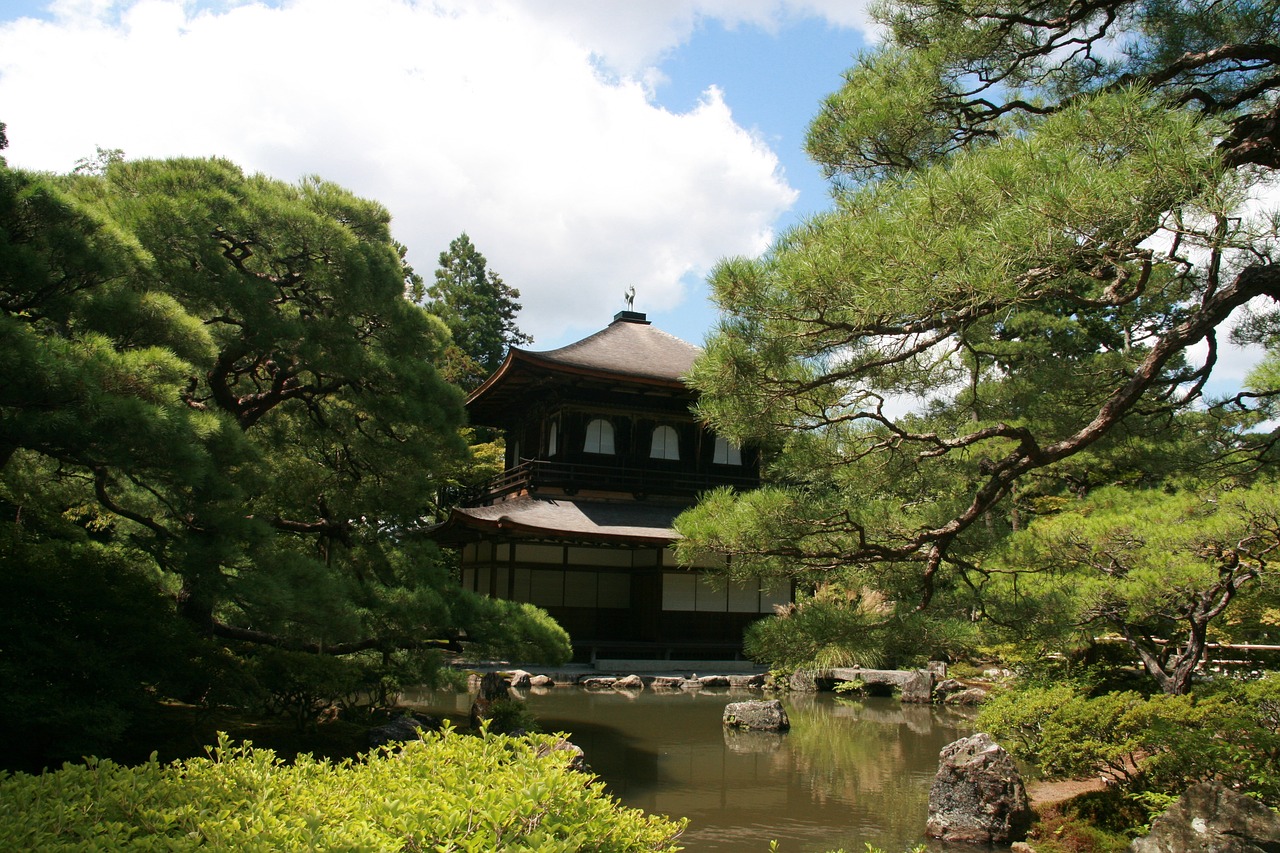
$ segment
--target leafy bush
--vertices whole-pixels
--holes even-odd
[[[304,755],[288,766],[268,750],[232,745],[224,737],[208,757],[161,765],[154,761],[132,768],[97,759],[38,776],[20,774],[0,781],[0,849],[197,849],[452,851],[528,850],[617,852],[673,850],[685,823],[626,809],[604,793],[601,784],[565,767],[565,753],[548,749],[557,738],[546,736],[472,738],[448,729],[407,744],[398,752],[377,752],[363,762],[330,763]]]
[[[923,666],[927,660],[953,660],[973,652],[978,634],[971,622],[928,613],[892,614],[876,596],[852,596],[832,585],[810,596],[799,596],[795,605],[751,624],[744,633],[744,650],[749,658],[783,672],[853,666],[889,668]]]
[[[1018,758],[1035,763],[1050,778],[1064,778],[1106,775],[1126,794],[1179,794],[1193,783],[1214,778],[1272,804],[1280,803],[1280,678],[1270,676],[1250,683],[1225,681],[1207,686],[1197,694],[1185,696],[1155,695],[1146,697],[1134,692],[1114,692],[1088,698],[1079,688],[1068,685],[1026,688],[997,695],[982,710],[976,724],[996,737]]]
[[[359,664],[342,658],[265,648],[247,658],[245,673],[259,690],[259,707],[254,709],[270,715],[282,715],[290,719],[299,732],[314,729],[320,712],[360,692],[362,679]]]
[[[832,690],[840,696],[848,695],[861,696],[865,695],[867,687],[866,683],[860,679],[851,680],[838,683]]]
[[[778,614],[752,623],[744,633],[744,651],[749,658],[784,671],[803,669],[821,669],[857,665],[873,667],[879,664],[882,658],[878,640],[874,635],[873,624],[881,618],[861,607],[857,601],[848,601],[840,596],[820,596],[801,598],[794,607]]]
[[[489,730],[495,733],[538,732],[540,729],[535,716],[523,701],[513,698],[499,698],[490,703],[487,718]]]
[[[928,661],[955,661],[975,654],[978,648],[979,635],[978,624],[969,619],[949,616],[944,612],[922,612],[899,613],[893,621],[880,625],[879,631],[886,665],[896,668],[923,667]]]

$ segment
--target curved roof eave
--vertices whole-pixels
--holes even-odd
[[[683,507],[640,504],[535,498],[524,496],[504,503],[481,507],[454,508],[446,521],[429,531],[431,536],[461,529],[490,534],[497,533],[527,538],[666,546],[682,537],[670,526]]]
[[[522,523],[514,519],[503,517],[495,520],[470,519],[463,523],[469,526],[488,529],[510,534],[517,534],[540,539],[554,539],[568,541],[591,541],[612,543],[645,544],[666,546],[680,538],[674,531],[664,535],[642,534],[619,532],[591,532],[556,530]]]

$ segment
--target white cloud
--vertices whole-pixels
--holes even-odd
[[[625,74],[642,76],[653,69],[665,53],[688,40],[699,24],[709,20],[719,21],[729,28],[752,26],[774,32],[789,20],[812,16],[826,19],[831,25],[859,30],[872,37],[878,29],[870,23],[865,0],[693,0],[517,0],[531,13],[553,23],[584,44],[588,44],[608,68]],[[454,0],[469,5],[475,0]]]
[[[1249,248],[1227,250],[1221,276],[1228,281],[1232,280],[1240,268],[1257,262],[1260,253],[1275,261],[1280,250],[1280,182],[1261,171],[1237,173],[1234,181],[1224,185],[1222,198],[1215,205],[1229,212],[1229,220],[1237,230],[1232,242]],[[1241,389],[1249,373],[1265,355],[1264,349],[1257,345],[1238,346],[1231,338],[1233,329],[1251,312],[1265,312],[1273,302],[1269,297],[1257,297],[1244,306],[1235,310],[1215,332],[1216,355],[1211,377],[1205,387],[1206,398],[1219,398],[1233,395]],[[1183,223],[1178,255],[1204,273],[1210,260],[1210,237],[1215,231],[1214,219],[1207,214]],[[1159,255],[1168,254],[1174,247],[1174,231],[1162,227],[1142,244]],[[1199,367],[1205,365],[1209,352],[1207,338],[1187,348],[1186,357],[1190,364]]]
[[[621,305],[620,293],[631,283],[642,294],[637,309],[662,312],[680,305],[690,284],[723,255],[758,253],[769,243],[772,223],[795,199],[767,145],[737,124],[714,88],[688,113],[672,114],[650,100],[651,61],[686,37],[698,15],[733,14],[733,20],[765,22],[777,13],[774,3],[686,2],[663,3],[403,2],[399,0],[290,0],[279,7],[231,2],[199,7],[176,0],[60,0],[53,21],[22,20],[0,26],[0,102],[11,145],[6,158],[16,167],[65,171],[97,146],[123,149],[128,156],[218,155],[286,180],[317,173],[387,205],[415,266],[429,278],[439,251],[465,229],[496,271],[522,292],[521,326],[544,344],[572,331],[594,331]]]

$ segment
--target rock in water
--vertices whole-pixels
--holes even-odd
[[[1260,803],[1218,784],[1209,782],[1196,785],[1186,791],[1178,801],[1154,821],[1148,836],[1134,840],[1129,848],[1132,853],[1269,853],[1280,850],[1280,817]]]
[[[520,689],[528,688],[531,684],[532,675],[524,670],[517,669],[505,673],[510,687]]]
[[[591,773],[590,768],[586,761],[584,752],[580,747],[565,739],[561,738],[551,745],[540,745],[536,751],[536,755],[540,758],[550,754],[563,754],[568,756],[567,765],[570,770],[586,773]]]
[[[790,727],[789,719],[779,699],[778,700],[748,701],[727,704],[723,713],[722,721],[724,726],[754,731],[786,732]]]
[[[816,681],[815,674],[809,671],[797,670],[791,676],[789,680],[789,689],[795,692],[815,692],[818,690]]]
[[[496,672],[490,672],[484,674],[478,681],[478,693],[470,708],[469,722],[472,728],[479,728],[483,720],[490,718],[490,709],[493,702],[509,696],[507,677]]]
[[[439,722],[430,717],[422,718],[406,715],[393,718],[384,725],[369,729],[365,733],[366,746],[372,748],[386,745],[392,743],[399,743],[421,739],[421,730],[439,728]]]
[[[639,676],[632,674],[618,679],[611,685],[614,690],[629,691],[644,690],[644,682]]]
[[[927,835],[949,842],[977,844],[1006,844],[1024,839],[1031,823],[1032,813],[1021,777],[1009,755],[984,732],[950,743],[941,751],[939,770],[930,791]]]

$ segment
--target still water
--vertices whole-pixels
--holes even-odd
[[[626,694],[561,687],[524,696],[544,731],[565,731],[585,752],[591,768],[624,805],[691,820],[681,842],[687,851],[768,851],[771,839],[786,853],[844,849],[850,853],[862,853],[865,841],[895,853],[923,840],[929,787],[937,770],[938,752],[948,743],[971,732],[967,719],[953,712],[874,697],[852,701],[829,694],[787,696],[783,701],[793,728],[786,734],[726,732],[720,723],[726,703],[760,698],[760,694],[708,690],[688,692]],[[426,711],[464,719],[472,699],[466,693],[406,696]]]

